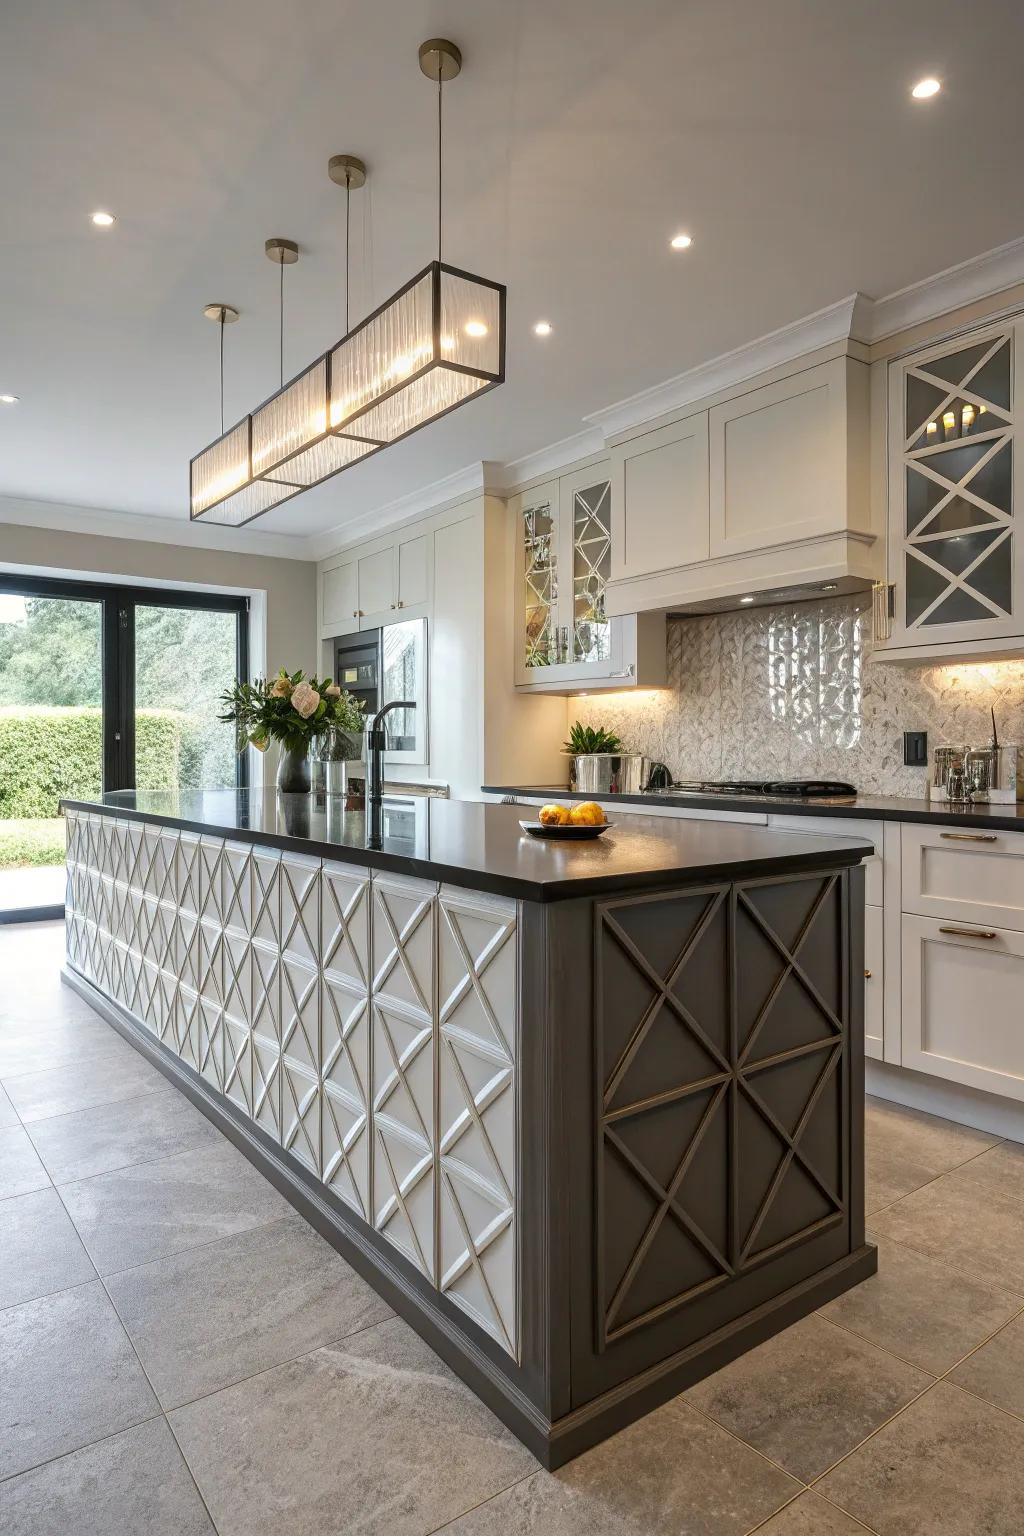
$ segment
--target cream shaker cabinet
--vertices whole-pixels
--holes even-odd
[[[647,576],[670,567],[689,565],[710,558],[710,537],[708,511],[708,411],[631,439],[613,448],[611,458],[612,504],[612,578],[619,579]]]
[[[402,618],[419,618],[427,615],[431,593],[432,533],[371,543],[356,556],[341,563],[323,568],[321,574],[321,638],[330,638],[353,630],[375,628],[394,621],[400,611]]]
[[[876,620],[879,656],[892,659],[962,659],[1024,646],[1024,554],[1016,524],[1022,488],[1018,426],[1024,418],[1024,384],[1016,364],[1024,326],[1020,320],[984,326],[891,363],[888,376],[889,568],[887,601]]]
[[[613,528],[613,483],[607,461],[546,482],[511,498],[509,504],[514,522],[517,554],[515,570],[516,686],[540,691],[571,692],[581,689],[664,685],[665,679],[665,622],[652,615],[610,618],[606,611],[606,591],[612,568]]]

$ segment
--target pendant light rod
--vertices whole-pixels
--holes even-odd
[[[443,190],[442,151],[443,103],[442,94],[443,82],[457,77],[462,67],[462,55],[457,46],[448,39],[434,38],[428,40],[421,45],[418,53],[420,69],[427,78],[437,82],[437,157],[438,163],[437,186],[437,259],[440,264],[442,254],[442,194]]]
[[[347,154],[336,154],[329,159],[328,173],[332,181],[345,188],[346,198],[345,231],[345,334],[350,330],[350,218],[351,192],[364,186],[367,178],[366,164],[357,157]]]
[[[219,372],[220,394],[220,430],[223,435],[224,429],[224,333],[225,325],[233,323],[239,318],[238,308],[222,303],[209,303],[203,307],[203,316],[219,325]]]
[[[278,236],[265,241],[265,253],[268,259],[280,266],[279,296],[279,346],[280,384],[284,385],[284,366],[283,359],[284,337],[284,266],[297,263],[299,255],[299,248],[296,242]]]

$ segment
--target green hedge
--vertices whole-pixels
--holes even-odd
[[[60,797],[90,797],[100,793],[102,756],[101,711],[96,708],[61,708],[12,706],[0,709],[0,819],[56,817]],[[139,785],[156,789],[176,787],[188,720],[178,711],[145,710],[136,715],[136,780]]]

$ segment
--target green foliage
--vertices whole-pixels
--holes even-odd
[[[236,683],[222,694],[223,713],[217,719],[236,726],[239,751],[249,744],[264,752],[272,739],[281,742],[288,751],[300,751],[308,747],[312,740],[332,727],[357,736],[363,729],[363,703],[346,691],[337,689],[330,678],[305,677],[301,670],[289,675],[283,668],[275,679],[258,679],[253,683]],[[299,713],[298,702],[310,699],[310,689],[316,706],[307,713]]]
[[[588,727],[578,721],[571,727],[569,739],[564,745],[563,751],[572,755],[582,755],[598,753],[614,753],[623,751],[622,742],[618,736],[601,728]]]
[[[0,706],[19,704],[66,706],[99,706],[101,699],[101,610],[100,603],[30,596],[23,601],[24,618],[0,619]],[[4,610],[17,612],[20,600],[7,597]]]
[[[0,870],[39,866],[57,866],[63,864],[65,857],[65,823],[61,817],[43,819],[29,819],[13,821],[0,821]]]
[[[102,714],[98,708],[57,708],[35,707],[0,709],[0,819],[57,817],[60,798],[91,798],[101,793],[102,743]],[[148,788],[171,788],[179,784],[183,718],[177,711],[140,711],[136,718],[136,745],[137,783]]]

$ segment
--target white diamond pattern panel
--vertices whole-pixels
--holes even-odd
[[[368,1222],[372,1222],[370,1191],[370,943],[370,879],[364,869],[324,863],[321,890],[321,1177],[331,1190]]]
[[[515,1190],[516,1186],[516,903],[447,889],[441,891],[438,950],[439,984],[439,1050],[440,1288],[511,1354],[517,1355]]]
[[[373,980],[371,1058],[372,1072],[373,1149],[371,1166],[374,1226],[432,1281],[435,1276],[435,1083],[434,1014],[437,887],[433,883],[389,877],[373,878],[371,948]]]
[[[164,1044],[283,1146],[514,1357],[518,1349],[516,1303],[516,904],[332,862],[84,813],[69,814],[67,947],[71,964],[126,1007]]]

